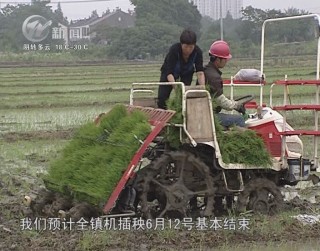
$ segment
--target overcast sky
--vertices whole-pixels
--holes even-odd
[[[291,7],[295,7],[294,8],[306,10],[313,13],[320,13],[320,1],[318,0],[243,0],[243,3],[244,7],[250,5],[254,7],[254,8],[267,9],[278,9],[282,10],[287,9]]]
[[[51,2],[60,2],[63,11],[65,16],[67,16],[69,20],[72,20],[89,17],[93,10],[97,10],[100,16],[103,12],[109,8],[112,11],[118,7],[127,12],[130,8],[132,11],[135,7],[130,4],[130,0],[97,0],[99,1],[91,0],[51,0]],[[320,13],[320,0],[243,0],[244,7],[250,5],[255,8],[266,9],[278,9],[283,10],[292,7],[299,9],[303,9],[309,11],[313,13]],[[1,8],[9,2],[29,2],[32,0],[0,0]],[[54,10],[56,8],[56,4],[52,4]],[[69,3],[73,1],[76,1],[76,3]],[[82,3],[81,1],[87,1]]]

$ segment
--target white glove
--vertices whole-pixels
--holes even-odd
[[[219,106],[224,109],[227,110],[232,111],[230,110],[236,109],[234,110],[240,109],[241,105],[242,104],[235,101],[229,99],[223,94],[220,95],[220,96],[216,98],[218,105]]]

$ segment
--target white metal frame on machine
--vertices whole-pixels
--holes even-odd
[[[266,24],[271,22],[293,20],[301,19],[314,18],[318,20],[319,32],[320,32],[320,14],[308,14],[310,15],[295,16],[289,17],[277,18],[265,20],[262,27],[261,48],[261,71],[263,74],[264,66],[263,64],[264,60],[264,56],[265,36],[265,30]],[[320,170],[319,161],[319,157],[317,152],[318,150],[318,138],[320,137],[314,136],[314,156],[315,166]],[[316,80],[320,80],[319,72],[320,70],[320,34],[318,38],[317,53],[316,76]],[[284,161],[285,153],[286,136],[283,134],[282,141],[282,161]],[[319,112],[315,110],[315,131],[319,131],[319,126],[318,122],[319,118]],[[320,104],[319,96],[320,94],[320,85],[317,85],[316,90],[316,104]],[[284,104],[286,104],[288,95],[288,89],[284,87]],[[272,106],[272,93],[273,83],[270,90],[270,106]],[[286,118],[284,117],[283,131],[287,130],[286,129]]]
[[[313,17],[318,19],[319,25],[319,30],[320,28],[320,15],[318,14],[310,14],[308,15],[296,16],[279,18],[269,19],[265,20],[262,27],[261,47],[261,72],[263,75],[264,66],[263,64],[264,60],[264,56],[265,28],[266,24],[271,22],[289,20],[304,19]],[[317,66],[316,73],[317,71],[316,79],[319,80],[320,59],[320,36],[318,40],[317,60]]]
[[[200,93],[204,93],[207,95],[210,109],[210,114],[213,122],[212,125],[213,136],[214,138],[213,143],[216,150],[215,151],[216,155],[219,160],[222,160],[221,154],[216,135],[213,114],[212,110],[213,112],[212,106],[211,97],[208,91],[206,90],[190,90],[186,91],[184,83],[180,82],[163,82],[155,83],[151,82],[153,83],[133,83],[132,86],[130,93],[130,105],[133,105],[133,100],[135,92],[136,93],[153,93],[153,91],[152,90],[144,89],[135,89],[135,87],[139,86],[144,87],[149,86],[155,86],[166,85],[179,86],[181,87],[182,95],[182,110],[183,124],[175,125],[181,127],[182,127],[184,132],[187,136],[194,148],[197,144],[196,142],[190,134],[187,129],[186,122],[187,117],[186,114],[186,100],[189,93],[193,93],[197,92]],[[182,135],[180,133],[180,139]]]
[[[152,82],[150,83],[133,83],[132,86],[130,93],[130,105],[133,105],[133,99],[134,93],[143,93],[141,92],[148,93],[153,93],[153,91],[152,90],[140,89],[134,89],[134,87],[139,86],[156,86],[165,85],[180,86],[181,88],[183,101],[182,104],[183,124],[178,126],[181,126],[186,134],[190,141],[193,146],[196,146],[197,144],[192,137],[188,131],[186,127],[186,104],[185,100],[186,100],[184,93],[185,95],[185,87],[184,83],[180,82],[160,82],[156,83]]]
[[[234,81],[234,77],[232,75],[231,79],[230,84],[224,84],[224,87],[230,87],[230,99],[233,100],[234,100],[234,87],[258,87],[260,88],[259,99],[259,104],[262,108],[263,102],[263,90],[264,84],[265,86],[263,79],[262,81],[262,77],[264,80],[264,74],[262,73],[263,77],[262,75],[261,78],[260,83],[253,83],[249,82],[245,83],[245,81],[238,81],[242,83],[241,84]]]

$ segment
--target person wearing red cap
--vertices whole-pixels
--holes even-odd
[[[218,40],[213,43],[210,47],[209,51],[210,61],[205,67],[204,71],[205,75],[206,84],[209,88],[210,92],[215,99],[217,104],[216,111],[217,116],[221,123],[223,127],[228,128],[235,125],[236,126],[245,127],[245,122],[243,116],[234,114],[229,114],[221,113],[222,108],[223,109],[231,111],[231,110],[235,110],[241,113],[245,111],[243,104],[229,99],[223,94],[223,82],[221,77],[222,73],[220,69],[224,68],[228,60],[232,58],[232,57],[228,43],[222,40]]]

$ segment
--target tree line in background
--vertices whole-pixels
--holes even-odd
[[[81,57],[92,56],[97,58],[140,59],[154,59],[163,58],[171,44],[179,41],[180,32],[185,28],[189,28],[197,32],[199,45],[205,53],[213,41],[220,39],[220,21],[201,16],[197,8],[186,0],[130,0],[135,7],[136,22],[134,27],[123,29],[105,26],[97,27],[94,31],[95,35],[90,42],[86,41],[79,41],[79,43],[89,43],[89,50],[73,51]],[[261,30],[263,21],[267,19],[297,15],[308,14],[306,11],[292,8],[283,12],[275,9],[263,10],[249,6],[242,10],[242,19],[234,19],[228,14],[223,20],[223,31],[224,39],[230,43],[234,57],[259,57],[261,38]],[[7,6],[1,9],[0,16],[0,52],[23,52],[22,45],[28,43],[21,30],[22,24],[26,18],[32,15],[41,15],[53,20],[53,25],[57,26],[61,23],[67,25],[69,21],[64,16],[60,6],[54,11],[48,6],[49,0],[32,0],[32,5],[27,5]],[[270,24],[266,29],[268,42],[277,44],[286,43],[312,41],[319,33],[319,27],[315,25],[316,20],[302,20]],[[303,43],[295,48],[297,54],[306,52],[309,45]],[[40,43],[52,44],[57,42],[48,37]],[[101,41],[109,41],[109,44],[101,44]]]

